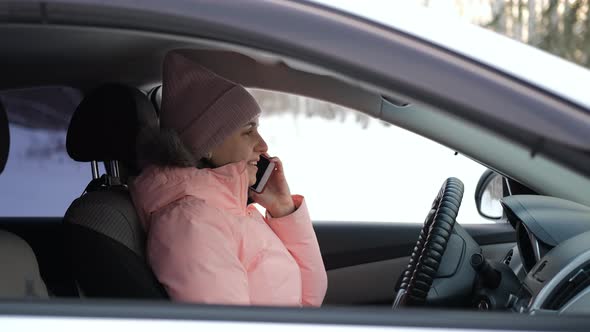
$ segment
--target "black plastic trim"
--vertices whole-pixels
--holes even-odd
[[[410,256],[423,224],[419,223],[373,223],[359,222],[355,223],[322,221],[313,223],[323,255],[325,265],[327,270]],[[514,229],[508,223],[496,223],[492,224],[466,224],[462,226],[474,239],[480,246],[503,243],[516,243],[516,235]]]

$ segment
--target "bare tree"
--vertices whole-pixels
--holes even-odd
[[[536,21],[537,17],[536,2],[535,0],[529,0],[527,1],[528,7],[528,29],[527,38],[526,40],[531,43],[535,43],[534,37],[536,36]]]
[[[318,100],[279,92],[251,89],[250,91],[261,107],[266,116],[271,116],[285,114],[291,114],[296,117],[300,116],[313,117],[319,117],[325,119],[343,121],[349,116],[354,116],[356,120],[364,129],[368,128],[371,118],[367,115],[341,106]]]
[[[587,67],[590,67],[589,55],[590,51],[590,5],[588,0],[489,0],[489,4],[493,17],[482,25],[498,32],[540,48],[544,50]],[[524,36],[525,23],[527,33]],[[525,22],[525,12],[528,18]]]

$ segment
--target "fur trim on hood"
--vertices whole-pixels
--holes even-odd
[[[137,143],[137,150],[138,166],[142,169],[150,165],[180,167],[199,167],[202,162],[198,161],[183,143],[177,133],[172,129],[162,129],[155,127],[150,127],[142,129],[138,136]]]

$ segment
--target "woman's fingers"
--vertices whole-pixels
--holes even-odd
[[[267,209],[272,216],[282,216],[291,213],[294,209],[293,201],[291,197],[291,193],[284,174],[282,161],[277,157],[272,157],[265,155],[274,165],[273,174],[269,180],[263,192],[260,194],[252,191],[250,196],[253,200]]]
[[[277,157],[272,157],[271,156],[270,161],[275,163],[275,171],[279,171],[282,172],[283,170],[283,166],[281,160]]]

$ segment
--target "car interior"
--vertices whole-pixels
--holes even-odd
[[[166,293],[147,265],[144,254],[145,246],[145,235],[126,186],[128,178],[140,174],[135,159],[136,137],[141,129],[158,124],[156,111],[145,94],[134,88],[113,84],[107,84],[96,89],[86,96],[74,113],[68,131],[66,142],[68,152],[76,161],[93,163],[96,171],[81,197],[77,198],[67,210],[64,217],[65,232],[70,240],[69,250],[72,254],[72,263],[79,289],[84,296],[136,298],[166,298]],[[97,161],[108,163],[106,174],[98,177]],[[112,119],[118,119],[114,125]]]
[[[0,298],[103,298],[167,300],[167,295],[147,264],[144,256],[145,236],[126,186],[140,171],[135,159],[136,136],[144,126],[158,124],[158,93],[162,57],[170,49],[184,49],[195,59],[219,74],[247,87],[292,93],[327,101],[354,109],[453,147],[497,171],[503,178],[505,197],[502,202],[505,222],[458,225],[455,221],[462,200],[466,199],[460,179],[449,178],[443,183],[430,211],[424,211],[426,222],[402,224],[319,222],[314,225],[330,281],[325,306],[429,306],[489,309],[523,312],[547,310],[578,313],[588,311],[590,268],[586,263],[590,208],[570,201],[590,203],[590,179],[560,167],[552,160],[542,157],[530,161],[527,149],[465,121],[436,111],[436,107],[405,101],[404,97],[380,91],[337,73],[288,57],[217,41],[99,28],[30,26],[0,28],[0,35],[8,51],[5,75],[0,81],[0,90],[12,90],[40,86],[63,85],[80,89],[84,98],[69,118],[66,141],[67,152],[74,161],[89,164],[88,183],[80,183],[80,197],[74,197],[63,218],[39,217],[0,218]],[[9,136],[7,116],[2,114],[2,161],[7,161]],[[572,227],[555,226],[556,216]],[[559,177],[544,178],[554,170]],[[569,183],[569,191],[562,190],[564,182]],[[40,43],[22,42],[33,38]],[[99,170],[101,163],[106,171],[102,175]],[[520,162],[528,167],[513,167]],[[17,32],[20,38],[9,38]]]
[[[2,273],[2,281],[0,284],[0,297],[46,298],[48,296],[46,287],[41,277],[36,257],[34,251],[24,239],[12,233],[0,230],[0,266],[3,266]],[[7,115],[1,103],[0,104],[0,174],[4,169],[8,157],[10,136]]]

